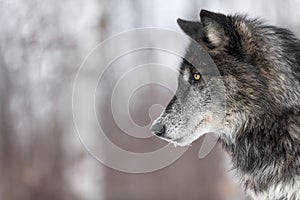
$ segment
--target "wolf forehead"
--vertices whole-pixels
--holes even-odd
[[[209,54],[217,64],[218,60],[221,61],[220,65],[226,64],[226,59],[223,58],[230,56],[236,59],[240,59],[245,57],[245,51],[242,45],[242,39],[246,37],[241,36],[243,32],[247,29],[246,21],[246,17],[238,16],[227,16],[223,14],[210,12],[205,10],[201,10],[200,15],[201,21],[189,21],[181,19],[178,19],[177,22],[181,29],[197,43],[201,45]],[[184,78],[187,82],[189,80],[192,74],[200,70],[201,75],[203,70],[208,71],[211,69],[205,69],[201,66],[199,66],[199,54],[195,49],[192,42],[186,51],[185,56],[180,66],[180,76]],[[196,63],[197,67],[192,65]],[[239,27],[241,31],[238,30]],[[210,72],[206,72],[207,74]]]

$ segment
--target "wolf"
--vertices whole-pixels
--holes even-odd
[[[217,136],[218,140],[231,157],[233,166],[246,192],[252,199],[275,200],[300,200],[300,42],[292,32],[286,29],[266,24],[263,20],[250,18],[245,15],[226,15],[205,10],[200,10],[200,21],[190,21],[178,19],[177,23],[186,35],[193,41],[200,45],[209,55],[214,62],[219,72],[219,76],[212,75],[200,67],[194,66],[190,60],[199,60],[200,56],[189,46],[181,63],[178,78],[178,87],[176,93],[160,116],[152,123],[151,130],[155,135],[176,145],[184,146],[189,145],[202,135],[212,132]],[[223,81],[225,106],[220,106],[220,102],[215,102],[211,96],[214,91],[215,86],[218,81]]]

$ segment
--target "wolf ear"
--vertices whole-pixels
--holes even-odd
[[[203,31],[205,35],[205,39],[211,44],[215,47],[223,47],[229,42],[229,38],[226,36],[226,32],[228,32],[228,28],[230,28],[228,24],[228,20],[226,16],[222,14],[218,13],[211,12],[206,10],[201,10],[200,13],[200,17],[203,27]]]
[[[201,39],[202,35],[202,24],[199,22],[193,21],[189,21],[178,18],[177,21],[178,24],[181,29],[189,36],[195,40],[198,41],[198,39]]]

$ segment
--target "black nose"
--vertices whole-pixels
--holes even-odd
[[[152,125],[151,130],[153,132],[158,136],[163,136],[165,132],[165,125],[160,123],[156,123]]]

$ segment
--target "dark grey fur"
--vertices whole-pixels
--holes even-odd
[[[246,190],[253,199],[282,200],[300,200],[300,52],[300,41],[288,30],[264,24],[260,20],[248,18],[240,15],[228,16],[203,10],[200,13],[201,22],[192,22],[179,19],[178,24],[186,34],[203,46],[207,51],[216,64],[219,71],[226,90],[226,106],[225,115],[220,122],[216,123],[215,119],[218,112],[210,111],[216,107],[212,101],[207,87],[213,85],[213,81],[203,81],[208,74],[203,74],[184,59],[181,66],[178,82],[178,89],[176,94],[165,110],[152,126],[152,130],[158,135],[164,139],[179,145],[188,145],[206,132],[212,130],[207,128],[208,124],[214,126],[213,131],[219,136],[219,140],[230,155],[234,166]],[[203,78],[199,81],[193,80],[193,73],[200,73]],[[193,55],[193,51],[188,49],[187,57],[195,58],[200,55]]]

